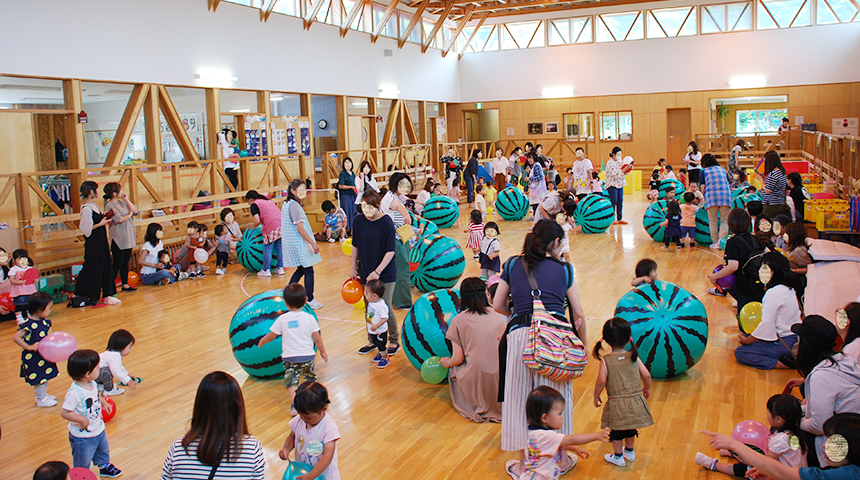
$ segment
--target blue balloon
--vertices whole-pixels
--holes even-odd
[[[336,226],[338,222],[338,217],[334,214],[327,214],[324,218],[325,223],[328,227],[332,227],[332,228]]]
[[[303,462],[291,461],[283,475],[282,480],[295,480],[296,477],[307,474],[312,470],[312,466]]]

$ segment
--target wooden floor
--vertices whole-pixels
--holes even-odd
[[[276,456],[288,431],[288,398],[282,382],[251,379],[233,359],[227,336],[228,323],[239,304],[250,295],[284,286],[288,278],[259,279],[238,265],[229,267],[227,275],[187,281],[166,287],[142,287],[138,293],[120,294],[123,306],[77,310],[56,306],[52,318],[55,331],[68,331],[77,338],[80,347],[104,351],[109,334],[120,327],[130,330],[138,340],[124,363],[131,374],[145,378],[138,390],[115,397],[119,413],[107,426],[112,461],[123,470],[123,479],[157,479],[169,445],[187,429],[198,381],[212,370],[224,370],[235,376],[243,388],[251,431],[263,444],[267,462],[266,479],[280,479],[286,464]],[[687,373],[674,379],[654,381],[650,403],[657,425],[643,430],[636,444],[637,460],[623,468],[610,466],[601,457],[611,449],[608,445],[590,444],[591,458],[580,463],[569,478],[722,478],[722,474],[706,472],[692,462],[696,451],[709,451],[700,429],[729,432],[736,423],[747,418],[765,421],[765,404],[769,395],[780,392],[791,371],[757,371],[734,363],[737,329],[729,300],[706,295],[706,276],[721,259],[706,248],[667,254],[645,232],[640,222],[645,209],[644,192],[625,196],[625,214],[631,225],[610,228],[608,234],[571,236],[571,244],[578,288],[588,320],[589,342],[598,340],[603,322],[612,314],[618,298],[629,290],[635,264],[646,256],[658,261],[660,278],[677,284],[700,296],[710,316],[709,343],[703,359]],[[355,351],[366,341],[362,313],[340,299],[340,288],[350,268],[338,245],[322,244],[323,262],[317,266],[317,297],[325,306],[318,312],[330,361],[317,363],[318,380],[328,387],[332,401],[329,412],[337,422],[342,437],[338,444],[341,476],[345,479],[507,479],[503,464],[516,456],[500,450],[500,424],[474,424],[462,418],[452,407],[446,385],[426,385],[402,353],[394,357],[390,368],[381,370]],[[34,407],[32,390],[19,376],[20,349],[11,341],[15,328],[13,321],[0,324],[0,386],[2,438],[0,445],[1,478],[28,479],[39,464],[51,460],[72,461],[65,421],[60,418],[60,406],[44,409]],[[575,405],[569,406],[577,433],[598,430],[601,410],[592,405],[592,391],[597,369],[593,361],[574,385]],[[503,258],[520,251],[528,222],[500,222]],[[48,392],[61,400],[71,382],[62,363],[60,376],[48,384]],[[465,206],[458,226],[442,231],[464,245]],[[465,276],[479,275],[478,262],[469,259]]]

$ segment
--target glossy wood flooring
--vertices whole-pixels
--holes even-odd
[[[281,381],[260,381],[249,377],[233,359],[227,336],[227,327],[236,308],[247,296],[285,285],[289,277],[258,278],[236,264],[223,276],[213,275],[164,287],[142,287],[138,293],[120,294],[123,306],[77,310],[56,306],[52,318],[55,330],[71,332],[82,347],[103,351],[111,331],[128,328],[138,340],[124,363],[131,374],[145,379],[137,390],[115,398],[119,413],[107,426],[112,461],[123,470],[124,479],[157,479],[169,445],[186,431],[198,382],[208,371],[225,370],[235,376],[243,388],[251,431],[264,445],[267,463],[266,479],[280,479],[286,464],[276,456],[288,432],[289,408],[287,393]],[[698,479],[722,478],[722,474],[706,472],[692,462],[697,451],[711,452],[699,429],[729,432],[738,421],[752,418],[765,422],[765,402],[770,395],[780,392],[791,371],[757,371],[734,363],[737,329],[729,300],[706,295],[707,275],[721,259],[706,248],[667,254],[646,234],[640,222],[645,209],[644,192],[625,196],[625,215],[631,225],[610,228],[605,235],[573,235],[570,242],[578,287],[588,320],[589,341],[593,345],[619,297],[629,290],[635,264],[643,257],[655,258],[659,265],[659,278],[679,284],[701,298],[709,312],[709,340],[705,356],[692,370],[671,380],[655,380],[650,401],[657,425],[642,430],[636,444],[637,460],[623,468],[608,465],[601,457],[611,449],[607,444],[590,444],[591,459],[582,461],[566,478]],[[365,341],[362,312],[343,302],[339,292],[350,266],[339,245],[322,244],[323,262],[316,267],[316,296],[325,306],[318,312],[330,362],[317,361],[317,373],[333,399],[329,412],[336,420],[342,437],[338,444],[341,476],[345,479],[508,479],[503,463],[516,457],[500,450],[500,424],[471,424],[452,409],[448,387],[424,383],[402,353],[393,357],[392,366],[382,371],[356,351]],[[20,349],[11,341],[15,328],[14,322],[0,323],[0,423],[3,433],[0,443],[0,478],[29,479],[37,466],[48,460],[72,461],[65,421],[60,418],[60,407],[35,408],[32,389],[19,378]],[[584,376],[574,381],[575,403],[570,410],[577,433],[598,430],[601,410],[592,405],[592,393],[597,367],[592,361]],[[500,222],[503,258],[519,252],[528,222]],[[71,382],[62,363],[60,376],[48,384],[48,392],[61,400]],[[443,231],[465,246],[466,207],[462,207],[459,225]],[[479,275],[479,266],[467,252],[466,276]]]

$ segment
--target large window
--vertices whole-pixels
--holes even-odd
[[[759,109],[757,110],[738,110],[736,113],[736,119],[737,131],[740,133],[749,133],[776,132],[781,124],[782,118],[787,117],[787,109]]]
[[[812,0],[758,0],[757,5],[757,30],[792,28],[793,27],[808,26],[812,24]]]
[[[705,34],[752,30],[752,2],[741,2],[739,3],[734,3],[715,5],[706,5],[701,7],[701,33]]]
[[[661,38],[697,35],[696,25],[697,21],[696,16],[697,11],[696,7],[679,7],[651,10],[647,11],[647,38]]]
[[[593,123],[593,113],[577,113],[575,114],[564,114],[565,124],[565,135],[567,139],[576,140],[594,140]]]
[[[600,141],[615,140],[632,140],[632,111],[619,111],[617,112],[601,112],[600,117]]]

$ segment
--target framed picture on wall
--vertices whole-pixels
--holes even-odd
[[[546,123],[545,126],[545,133],[558,133],[558,123]]]
[[[543,123],[528,123],[528,133],[531,135],[537,135],[542,134],[543,127]]]

